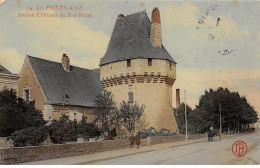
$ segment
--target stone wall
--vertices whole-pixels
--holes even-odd
[[[45,97],[40,86],[30,65],[29,62],[28,58],[26,57],[21,73],[20,77],[18,81],[18,97],[23,98],[24,98],[24,89],[30,89],[30,101],[36,100],[35,101],[35,107],[40,110],[43,111],[44,109],[44,104],[46,101]]]
[[[0,90],[3,90],[4,87],[6,87],[10,89],[11,89],[11,88],[16,90],[17,92],[18,88],[18,83],[19,75],[11,74],[0,73]]]
[[[13,146],[11,140],[7,140],[9,139],[6,137],[0,137],[0,149],[7,148],[9,148]]]
[[[175,117],[172,110],[172,86],[176,78],[176,65],[165,60],[152,59],[152,66],[148,66],[148,59],[132,59],[131,62],[131,66],[127,68],[127,61],[121,61],[101,66],[100,71],[100,79],[103,86],[107,90],[112,92],[115,101],[118,107],[123,100],[128,102],[129,92],[133,93],[133,101],[140,105],[145,105],[145,109],[144,113],[149,124],[147,128],[152,127],[156,128],[158,131],[162,128],[173,130],[174,132],[178,129]],[[106,84],[110,81],[110,85]],[[123,82],[120,80],[124,78]]]
[[[93,153],[120,149],[129,147],[129,139],[123,139],[121,140],[112,140],[97,142],[76,143],[72,144],[62,144],[50,145],[30,147],[18,147],[6,149],[0,149],[0,164],[16,164],[25,162],[29,162],[43,160],[73,156],[89,154]],[[161,143],[165,143],[179,141],[183,141],[185,136],[170,136],[168,137],[154,137],[146,139],[141,140],[141,146],[152,145]],[[206,138],[206,135],[195,135],[190,137],[190,139]]]

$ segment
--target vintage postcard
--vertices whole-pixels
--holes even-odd
[[[260,165],[260,159],[260,7],[260,1],[224,0],[205,1],[185,0],[66,0],[0,0],[0,164],[5,165],[154,165]]]

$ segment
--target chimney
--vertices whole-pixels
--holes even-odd
[[[70,72],[70,60],[68,56],[66,55],[68,54],[63,54],[62,57],[62,63],[63,67],[66,72]]]
[[[176,89],[176,107],[177,109],[180,105],[180,89]]]
[[[125,16],[123,14],[119,14],[118,17],[118,19],[120,19]]]
[[[151,27],[151,31],[150,38],[151,42],[154,47],[162,47],[162,34],[161,29],[160,14],[159,10],[157,7],[153,9],[151,20],[152,20]]]

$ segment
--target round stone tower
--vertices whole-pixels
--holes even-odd
[[[155,8],[152,13],[152,24],[150,21],[145,11],[140,12],[125,16],[120,14],[116,21],[106,54],[101,60],[100,65],[100,78],[103,88],[112,92],[115,101],[118,107],[123,100],[132,103],[136,102],[139,105],[145,105],[145,111],[146,121],[150,123],[147,128],[152,127],[156,128],[158,131],[162,128],[170,129],[174,132],[177,131],[177,126],[172,107],[172,86],[176,78],[176,63],[163,46],[162,43],[161,29],[159,9]]]

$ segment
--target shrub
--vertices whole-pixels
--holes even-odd
[[[93,137],[99,137],[101,134],[101,130],[93,123],[88,123],[86,122],[87,118],[88,117],[83,116],[81,121],[79,123],[77,127],[77,134],[85,139],[87,139]]]
[[[148,137],[163,136],[170,136],[177,135],[177,133],[175,132],[173,132],[170,130],[163,128],[158,132],[154,127],[151,127],[143,131],[140,131],[140,135],[142,139],[146,139]]]
[[[41,126],[39,127],[30,127],[16,131],[13,133],[12,134],[10,137],[12,140],[15,147],[20,147],[28,145],[37,145],[39,143],[43,142],[47,137],[47,126]]]
[[[73,121],[70,120],[69,117],[64,114],[63,114],[59,121],[56,120],[55,119],[51,125],[49,125],[49,132],[51,140],[55,143],[59,143],[57,144],[63,143],[67,141],[76,141],[77,139],[77,122]]]
[[[34,107],[34,102],[24,102],[21,98],[17,98],[16,93],[16,91],[12,89],[4,88],[0,93],[0,136],[9,136],[16,131],[29,127],[37,127],[45,125],[46,122],[44,120],[42,114],[42,112],[38,110]]]

